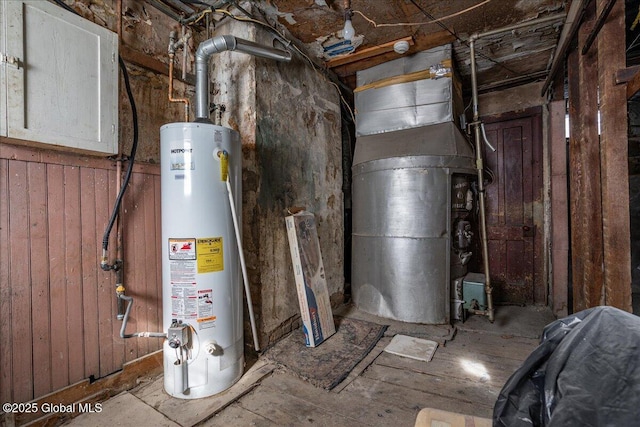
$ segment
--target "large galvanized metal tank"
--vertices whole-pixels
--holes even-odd
[[[357,138],[353,170],[352,292],[355,304],[360,310],[384,317],[414,323],[440,324],[450,322],[450,293],[452,238],[452,176],[457,175],[476,175],[473,149],[456,124],[461,102],[460,89],[450,68],[444,77],[413,80],[398,84],[385,84],[398,75],[412,76],[421,71],[451,65],[451,47],[444,46],[359,72],[355,103],[358,113],[356,127]]]
[[[453,174],[474,174],[473,150],[452,122],[425,127],[366,136],[356,150],[353,171],[353,212],[352,291],[355,304],[361,310],[384,317],[414,323],[440,324],[449,322],[451,230],[451,182]]]

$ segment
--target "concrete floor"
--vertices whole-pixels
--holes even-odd
[[[189,426],[193,425],[222,426],[251,425],[266,426],[295,425],[351,425],[414,425],[419,409],[429,407],[489,418],[492,406],[503,383],[536,346],[543,327],[555,319],[548,308],[535,306],[498,306],[494,324],[481,316],[470,316],[465,323],[458,322],[454,325],[419,325],[392,321],[363,313],[348,305],[334,310],[334,314],[390,325],[379,344],[344,382],[331,392],[314,387],[273,364],[260,359],[253,362],[239,382],[223,393],[205,399],[185,400],[169,398],[162,389],[162,377],[103,402],[101,413],[83,414],[67,422],[67,426]],[[429,372],[426,364],[393,358],[381,348],[397,333],[431,338],[441,343],[434,358],[437,371]],[[492,373],[492,385],[487,384],[486,379],[476,380],[454,371],[460,370],[443,365],[462,354],[482,360]]]

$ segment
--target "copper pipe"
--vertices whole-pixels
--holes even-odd
[[[169,53],[169,97],[168,95],[169,102],[181,102],[185,104],[185,109],[184,113],[185,117],[185,122],[189,122],[189,100],[186,98],[173,98],[173,80],[174,58],[174,53]]]

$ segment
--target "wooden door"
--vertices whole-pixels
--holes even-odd
[[[487,227],[490,275],[496,302],[519,303],[536,303],[545,304],[547,292],[543,275],[542,250],[542,237],[543,233],[542,220],[543,211],[542,192],[542,145],[540,108],[530,110],[519,116],[512,114],[493,117],[485,119],[485,127],[487,138],[496,149],[495,153],[484,145],[485,165],[493,172],[493,182],[486,187]]]

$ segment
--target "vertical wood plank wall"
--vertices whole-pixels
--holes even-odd
[[[623,85],[616,85],[612,75],[618,70],[626,67],[626,56],[618,41],[625,39],[625,2],[619,2],[614,5],[608,18],[599,35],[597,48],[598,64],[598,79],[601,96],[600,105],[602,116],[602,124],[600,151],[602,164],[602,204],[603,226],[603,245],[605,272],[604,277],[605,303],[632,313],[631,258],[629,203],[629,186],[626,89]],[[596,2],[598,16],[606,6],[606,1],[600,0]]]
[[[597,52],[592,48],[587,55],[582,55],[579,49],[575,49],[568,54],[567,62],[568,78],[570,130],[569,155],[570,213],[571,234],[573,312],[604,304],[603,271],[603,253],[601,185],[601,169],[599,139],[597,126],[598,108],[597,102],[598,94],[597,79],[598,71]],[[583,45],[595,22],[595,7],[591,2],[578,33],[578,47]]]
[[[161,348],[161,339],[120,339],[121,322],[116,319],[115,273],[102,271],[99,266],[103,233],[114,203],[116,183],[115,163],[109,160],[0,143],[0,343],[0,402],[25,402],[90,377],[99,378],[120,370],[123,364]],[[127,291],[135,300],[127,332],[142,331],[161,331],[160,209],[160,181],[158,165],[136,165],[123,205],[122,219],[124,240],[125,284]],[[109,245],[110,263],[115,256],[115,227]]]

